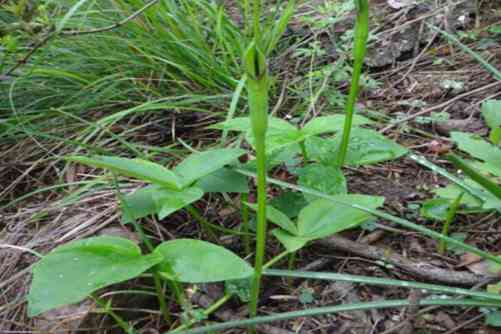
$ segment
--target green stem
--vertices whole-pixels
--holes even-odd
[[[206,220],[198,211],[194,206],[190,205],[185,209],[200,223],[200,225],[204,231],[205,232],[206,232],[213,241],[218,241],[218,238],[214,231],[213,226],[213,225]]]
[[[336,163],[339,168],[343,166],[347,153],[351,130],[355,104],[359,93],[359,83],[366,50],[368,35],[368,19],[369,9],[368,0],[357,0],[357,5],[358,9],[356,23],[355,32],[354,51],[353,49],[354,63],[350,91],[345,110],[346,115],[345,120],[342,138]]]
[[[294,252],[289,254],[288,263],[288,270],[291,271],[292,271],[295,264],[295,263],[297,252]],[[288,277],[288,287],[291,288],[292,288],[293,282],[293,277]]]
[[[265,264],[263,266],[263,270],[268,268],[276,263],[289,254],[288,250],[283,252],[274,257],[269,261]]]
[[[172,319],[168,310],[167,304],[164,297],[165,295],[165,291],[163,288],[160,273],[159,275],[158,270],[154,270],[153,272],[153,276],[157,298],[162,315],[166,323],[170,324],[172,321]]]
[[[449,232],[449,227],[451,223],[454,219],[456,215],[458,209],[461,203],[461,201],[464,195],[464,192],[461,192],[450,206],[447,211],[446,219],[443,226],[442,230],[442,234],[446,236],[448,236]],[[447,249],[447,245],[446,241],[442,239],[442,240],[439,241],[438,251],[441,255],[445,253]]]
[[[127,334],[136,334],[136,332],[132,326],[131,326],[122,318],[116,313],[112,310],[111,305],[107,302],[106,302],[95,295],[94,294],[93,298],[98,305],[102,307],[102,311],[112,317],[119,327],[123,329],[123,331]]]
[[[299,144],[302,154],[304,163],[305,163],[309,160],[306,148],[305,141],[303,140],[304,141],[300,141]]]
[[[251,250],[250,245],[249,226],[249,207],[244,203],[248,203],[249,199],[249,194],[247,193],[242,193],[241,196],[241,205],[242,225],[242,229],[245,234],[244,233],[243,238],[244,250],[245,254],[250,254]]]
[[[164,291],[160,282],[160,276],[157,267],[153,267],[152,270],[155,285],[156,293],[160,309],[164,319],[169,323],[171,322],[170,314],[167,306],[165,302],[165,296]],[[154,247],[150,239],[146,234],[143,229],[141,225],[137,223],[137,221],[133,220],[132,223],[136,232],[139,236],[142,241],[146,246],[150,252],[154,252]],[[119,199],[125,212],[128,216],[132,217],[134,216],[130,213],[130,209],[127,203],[124,199],[123,194],[121,193],[117,178],[115,173],[113,173],[113,183],[117,193]]]
[[[257,34],[254,40],[248,48],[244,57],[245,70],[248,77],[247,83],[248,101],[252,130],[255,140],[257,167],[257,203],[258,201],[256,236],[256,242],[255,263],[254,268],[255,272],[252,283],[249,307],[249,313],[253,318],[257,313],[257,308],[265,249],[267,228],[266,211],[266,198],[267,194],[266,187],[266,135],[268,124],[268,93],[269,81],[265,56],[259,49],[256,43],[260,39]],[[259,18],[255,16],[256,20],[259,25]],[[260,0],[254,2],[260,5]]]
[[[261,39],[260,19],[261,15],[261,6],[262,8],[261,0],[254,0],[253,3],[253,27],[254,39],[259,43]]]
[[[206,309],[203,312],[203,316],[207,317],[218,309],[232,297],[232,295],[230,294],[225,294],[224,296],[211,305]],[[197,321],[198,320],[191,320],[190,322],[182,325],[176,328],[175,330],[168,332],[168,334],[172,334],[179,333],[185,330],[194,325]]]
[[[266,215],[266,167],[265,144],[264,138],[256,138],[257,167],[257,196],[258,208],[257,213],[256,244],[256,251],[254,269],[255,267],[255,273],[252,284],[250,306],[250,313],[251,317],[255,317],[257,313],[257,305],[259,297],[261,277],[265,251],[267,226]]]

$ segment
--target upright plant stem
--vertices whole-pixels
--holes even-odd
[[[461,192],[460,194],[453,202],[447,210],[446,219],[443,226],[442,230],[442,234],[446,236],[450,235],[449,234],[449,228],[456,215],[458,209],[461,203],[461,201],[464,195],[464,192]],[[442,240],[439,241],[438,251],[440,254],[444,254],[447,249],[447,245],[446,241],[442,239]]]
[[[165,321],[170,324],[171,322],[171,318],[164,296],[164,291],[162,287],[160,273],[159,275],[158,266],[155,266],[152,270],[156,292],[157,297],[161,312]],[[134,220],[132,223],[141,240],[146,246],[150,252],[154,252],[154,247],[151,241],[144,231],[141,225]],[[113,183],[120,201],[126,214],[132,217],[133,215],[129,214],[130,209],[125,201],[122,193],[121,193],[117,178],[115,174],[113,174]],[[173,282],[170,285],[172,288],[173,284],[176,288],[180,288],[176,286],[177,282]],[[175,288],[174,291],[178,291]]]
[[[97,304],[103,308],[103,312],[104,312],[113,318],[113,319],[122,330],[127,334],[136,334],[136,332],[133,327],[129,325],[126,321],[113,311],[111,305],[107,302],[101,299],[96,295],[94,295],[93,298]]]
[[[260,42],[261,32],[260,26],[261,8],[261,0],[253,0],[253,26],[254,40],[259,43]]]
[[[249,306],[250,315],[253,317],[257,315],[257,308],[265,249],[267,228],[266,223],[266,155],[265,151],[266,141],[266,135],[268,124],[268,79],[265,56],[257,47],[256,40],[248,48],[245,55],[245,67],[248,78],[247,84],[248,100],[252,130],[255,138],[255,142],[257,163],[257,201],[258,203],[256,237],[255,272],[252,284],[251,291],[251,296]]]
[[[344,163],[347,153],[351,130],[355,104],[359,93],[359,83],[365,55],[368,36],[368,17],[369,9],[368,0],[356,0],[358,13],[357,14],[356,24],[354,38],[354,49],[353,51],[354,61],[351,85],[349,94],[345,110],[346,115],[345,120],[342,138],[336,163],[338,167],[342,167]]]
[[[242,238],[243,238],[244,250],[246,254],[249,254],[251,250],[250,247],[249,226],[249,207],[244,203],[247,203],[249,199],[249,194],[247,193],[242,193],[241,196],[241,205],[242,225],[242,229],[245,234],[244,234]]]

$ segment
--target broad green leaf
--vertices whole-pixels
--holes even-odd
[[[480,137],[473,134],[460,132],[451,132],[451,139],[457,143],[459,149],[467,153],[476,158],[484,161],[494,166],[501,166],[501,149],[489,143]]]
[[[371,215],[361,210],[350,207],[324,199],[320,199],[311,203],[300,212],[297,227],[299,236],[314,239],[325,237],[356,226],[371,218]],[[332,196],[343,202],[346,202],[368,208],[375,209],[383,205],[384,201],[383,197],[349,194],[351,195],[338,195]]]
[[[295,126],[280,118],[270,116],[268,120],[268,126],[266,138],[267,142],[266,149],[267,154],[270,154],[279,149],[298,142],[304,139],[301,134],[301,133]],[[229,121],[219,123],[211,127],[213,128],[224,129],[232,131],[246,132],[246,140],[255,148],[255,143],[253,134],[251,127],[250,119],[246,117],[247,118],[235,118]]]
[[[329,195],[346,194],[347,192],[347,187],[346,180],[342,172],[339,168],[330,165],[326,165],[318,163],[312,163],[298,170],[299,179],[298,180],[298,184],[305,187],[310,188]],[[318,199],[318,197],[313,195],[305,194],[305,198],[310,202]]]
[[[303,207],[307,205],[307,202],[301,192],[286,191],[281,194],[270,201],[270,204],[285,214],[290,218],[294,218],[297,217],[300,211]]]
[[[446,198],[436,198],[425,201],[423,204],[420,211],[421,216],[425,217],[425,218],[437,220],[441,221],[445,221],[447,217],[447,213],[451,204],[450,200]]]
[[[187,188],[180,191],[171,191],[167,189],[160,191],[155,191],[152,193],[155,204],[157,208],[158,218],[163,219],[169,215],[175,212],[200,199],[204,194],[203,190],[199,188],[195,187],[190,187],[192,188]]]
[[[312,240],[311,238],[306,238],[293,235],[284,230],[276,228],[272,230],[272,234],[279,240],[289,253],[292,253],[304,247],[308,242]]]
[[[397,159],[408,152],[405,148],[394,142],[386,138],[374,130],[359,128],[353,128],[351,135],[345,164],[355,166],[372,164],[384,161]],[[307,151],[312,159],[327,164],[334,164],[339,146],[341,141],[341,135],[335,138],[327,138],[311,137],[307,138],[305,142]]]
[[[345,119],[345,115],[337,114],[337,115],[318,117],[316,117],[311,120],[302,128],[301,132],[306,136],[311,136],[318,135],[324,133],[335,132],[342,131],[344,126]],[[362,116],[358,115],[353,115],[353,122],[352,126],[359,126],[373,123],[372,121]]]
[[[335,160],[337,148],[337,144],[333,138],[322,138],[314,136],[306,139],[305,142],[306,150],[308,153],[310,159],[320,162],[327,165],[333,165]]]
[[[191,239],[179,239],[165,242],[164,242],[155,249],[154,254],[159,254],[163,257],[164,261],[160,266],[162,273],[168,278],[176,281],[188,283],[206,283],[246,278],[251,276],[254,272],[252,267],[245,261],[230,251],[224,248],[204,241]]]
[[[249,191],[248,180],[245,176],[230,169],[226,168],[221,168],[215,172],[206,176],[202,178],[196,183],[196,187],[203,189],[205,193],[206,192],[223,193],[221,192],[232,193],[248,193]]]
[[[121,238],[103,236],[75,241],[56,248],[40,260],[33,268],[33,279],[28,298],[28,310],[29,316],[34,316],[46,311],[65,305],[79,302],[98,289],[134,278],[163,260],[158,254],[142,255],[138,246],[129,240]]]
[[[192,154],[175,167],[174,172],[181,177],[183,187],[188,186],[202,177],[206,176],[220,169],[226,165],[236,161],[239,157],[245,153],[245,151],[241,149],[216,149]]]
[[[488,126],[493,130],[497,129],[501,127],[501,100],[488,100],[482,104],[481,111],[483,117]]]
[[[95,156],[92,158],[81,156],[73,156],[66,159],[68,160],[95,167],[104,168],[122,175],[131,177],[149,182],[173,189],[179,189],[180,185],[180,180],[172,171],[156,163],[139,159],[131,159],[107,156]]]
[[[121,203],[122,211],[122,222],[125,224],[130,223],[146,216],[156,214],[157,212],[157,207],[155,202],[153,198],[154,193],[162,191],[166,189],[155,185],[150,185],[137,190],[133,193],[128,195],[123,198],[123,202]]]
[[[407,154],[408,150],[374,130],[359,128],[353,128],[350,137],[349,145],[345,164],[353,166],[367,165],[389,160],[393,160]],[[338,136],[335,140],[335,146],[338,147],[341,141],[341,136]]]
[[[269,221],[279,226],[283,229],[292,234],[297,234],[297,229],[295,224],[283,213],[269,204],[266,208],[266,216]],[[257,211],[257,204],[247,203],[247,205],[254,210]]]

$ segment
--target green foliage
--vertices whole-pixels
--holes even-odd
[[[241,174],[234,171],[228,168],[222,168],[210,174],[199,179],[195,185],[196,187],[201,188],[204,192],[209,193],[211,192],[216,193],[248,193],[249,191],[248,181],[246,177]]]
[[[138,246],[129,240],[115,237],[94,237],[65,244],[56,248],[50,253],[42,258],[33,268],[33,280],[28,298],[28,312],[30,316],[34,316],[54,308],[81,301],[95,291],[106,286],[132,279],[162,261],[162,257],[157,254],[142,255]]]
[[[501,327],[501,311],[495,311],[487,314],[485,318],[485,324],[494,327]]]
[[[501,100],[488,100],[482,104],[481,112],[484,119],[487,124],[491,130],[489,138],[494,144],[499,145],[501,142]]]
[[[67,160],[95,167],[108,169],[115,173],[131,177],[148,182],[160,185],[169,189],[178,190],[181,188],[181,180],[174,172],[156,163],[139,159],[129,159],[117,157],[103,156],[97,156],[90,158],[83,156],[68,157]]]
[[[122,202],[123,216],[123,222],[128,223],[152,214],[157,214],[162,219],[175,212],[198,200],[203,196],[204,190],[198,186],[204,186],[215,191],[214,187],[221,184],[221,173],[228,177],[228,171],[220,171],[224,166],[234,161],[246,151],[239,149],[217,149],[193,154],[180,163],[172,171],[159,164],[144,160],[102,156],[91,158],[81,156],[69,157],[68,160],[92,166],[109,169],[116,173],[133,177],[153,184],[124,197]],[[237,177],[238,183],[234,181],[230,184],[230,178],[225,185],[226,189],[219,190],[231,191],[232,187],[238,187],[238,191],[246,190],[241,177]],[[190,186],[200,180],[197,186]]]
[[[310,203],[300,211],[295,225],[285,214],[270,206],[268,206],[270,213],[266,214],[269,221],[281,228],[272,230],[273,235],[284,245],[288,252],[294,252],[303,247],[310,241],[332,235],[341,231],[355,227],[370,219],[371,215],[361,210],[337,204],[325,199],[319,199]],[[384,199],[380,197],[348,194],[350,195],[335,195],[331,197],[344,201],[348,201],[353,204],[375,209],[383,204]]]
[[[172,280],[188,283],[203,283],[242,279],[252,276],[254,270],[246,262],[233,253],[224,248],[201,240],[185,239],[178,239],[176,240],[168,241],[161,244],[155,249],[154,254],[162,256],[165,263],[160,265],[160,271],[165,278]]]
[[[440,221],[445,221],[447,216],[447,212],[450,206],[451,202],[448,198],[435,198],[424,202],[421,208],[420,213],[423,217]]]
[[[340,168],[334,166],[317,163],[309,164],[304,167],[297,170],[299,176],[298,180],[298,184],[330,195],[345,194],[347,193],[347,185],[346,180]],[[305,194],[305,198],[310,202],[316,200],[316,196]]]
[[[305,140],[310,137],[322,134],[339,132],[343,128],[343,124],[345,119],[344,115],[333,115],[314,118],[306,123],[302,129],[298,129],[293,125],[282,119],[276,117],[270,116],[268,120],[267,143],[267,154],[270,154],[284,147],[295,144]],[[228,121],[217,124],[211,128],[233,131],[245,132],[247,141],[253,146],[255,146],[255,142],[253,134],[250,130],[250,119],[246,117],[239,117]],[[373,123],[370,120],[362,116],[355,115],[353,122],[356,125],[364,125]]]
[[[372,164],[389,160],[394,160],[408,153],[407,149],[388,139],[374,130],[359,128],[353,128],[348,147],[345,162],[349,166],[358,166]],[[326,164],[333,164],[338,154],[341,141],[340,136],[333,139],[325,139],[312,137],[306,140],[306,146],[311,158],[315,160],[320,161]]]
[[[290,218],[294,218],[297,217],[301,209],[308,204],[303,194],[299,192],[285,191],[278,196],[273,198],[270,202],[271,206],[279,210],[285,214]]]
[[[237,158],[245,153],[245,151],[240,149],[217,149],[215,150],[208,150],[204,152],[196,153],[192,154],[178,164],[174,170],[174,172],[182,178],[181,186],[184,187],[189,185],[203,177],[204,177],[217,171],[224,166],[236,161]]]

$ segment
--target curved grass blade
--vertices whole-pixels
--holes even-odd
[[[501,295],[497,294],[452,287],[434,284],[423,283],[419,283],[394,279],[388,279],[375,277],[354,275],[333,273],[317,272],[299,271],[279,270],[269,269],[264,271],[264,275],[271,276],[302,278],[335,281],[342,281],[372,285],[383,286],[394,286],[406,288],[422,289],[436,292],[459,295],[494,300],[501,302]]]
[[[413,302],[406,300],[390,300],[384,301],[356,303],[306,309],[306,310],[295,311],[241,320],[231,321],[219,324],[206,326],[190,330],[182,331],[171,331],[164,334],[172,334],[176,333],[191,334],[199,334],[211,332],[220,332],[226,329],[238,327],[248,327],[260,324],[286,320],[302,317],[307,317],[338,313],[341,312],[358,311],[379,309],[401,307],[410,306]],[[489,301],[482,301],[470,299],[463,299],[459,300],[455,299],[430,298],[418,301],[420,306],[428,306],[432,305],[441,306],[466,306],[489,307],[496,308],[501,306],[500,303]]]

